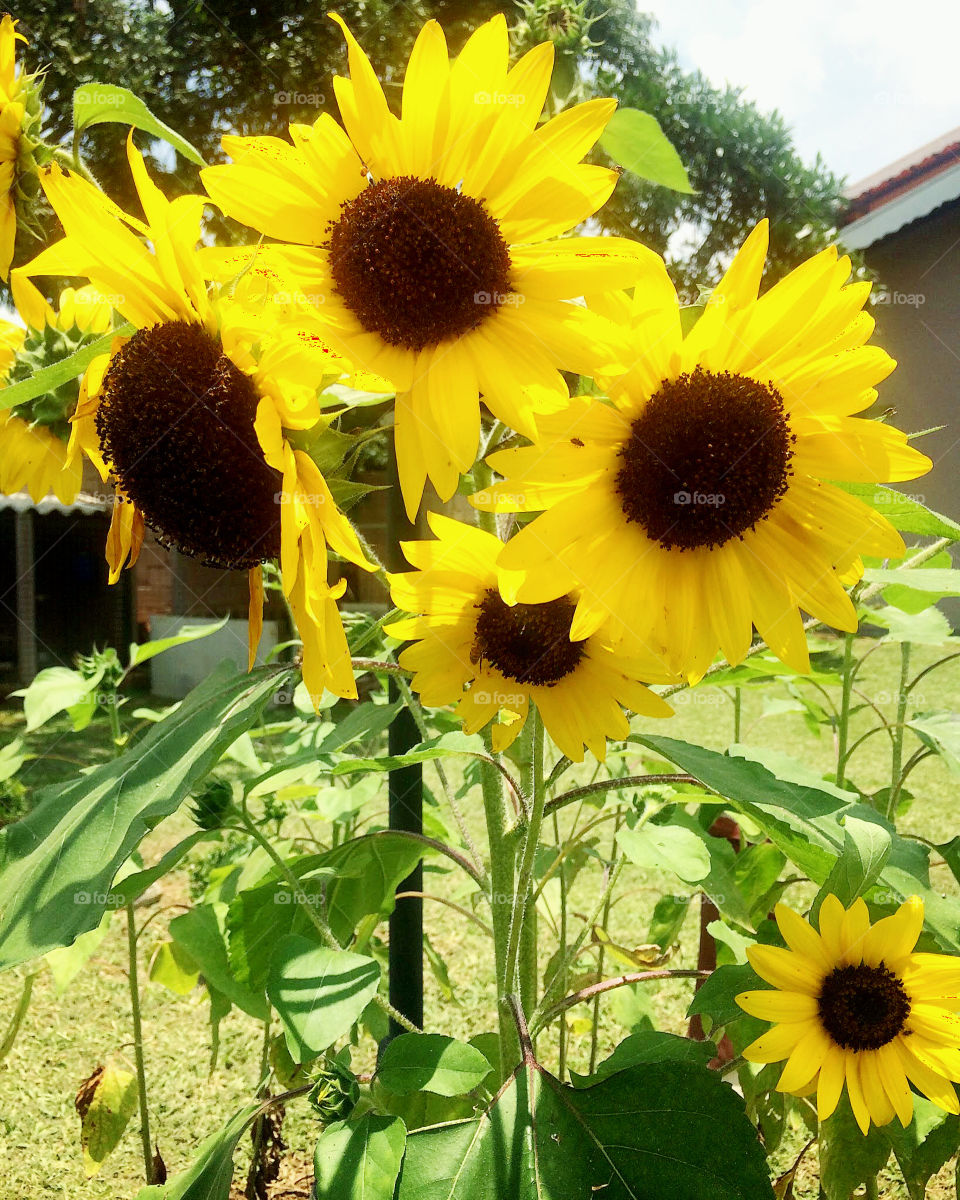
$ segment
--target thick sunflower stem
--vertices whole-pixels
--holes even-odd
[[[539,975],[538,964],[537,913],[536,902],[533,892],[533,859],[531,859],[529,875],[525,892],[519,891],[524,885],[524,868],[521,864],[521,876],[517,902],[523,906],[519,913],[522,920],[518,965],[520,1000],[526,1014],[532,1014],[537,1004]],[[532,852],[535,858],[545,807],[544,764],[544,733],[542,721],[532,704],[528,722],[530,729],[530,779],[523,791],[532,798],[533,807],[540,806],[540,826],[537,830]],[[524,862],[526,861],[527,845],[524,849]]]
[[[512,993],[519,982],[522,1002],[526,1004],[536,993],[536,955],[535,932],[530,946],[530,926],[534,923],[531,914],[535,912],[535,901],[533,895],[533,882],[536,851],[539,843],[545,807],[545,789],[543,785],[543,742],[542,723],[535,708],[532,704],[527,720],[531,753],[531,769],[534,783],[530,817],[526,828],[512,908],[505,966],[507,990]]]
[[[841,706],[838,724],[837,752],[836,786],[844,787],[849,729],[849,724],[854,675],[854,634],[848,632],[844,639],[844,656],[842,674],[842,685]]]
[[[503,1001],[509,990],[506,984],[506,959],[515,877],[515,854],[512,840],[507,837],[507,818],[502,776],[493,763],[481,760],[480,773],[490,857],[490,882],[500,1046],[501,1073],[504,1079],[520,1061],[520,1048],[515,1025]]]

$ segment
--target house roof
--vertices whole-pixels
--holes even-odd
[[[52,512],[63,514],[78,513],[82,515],[102,514],[109,511],[111,497],[96,495],[83,491],[79,492],[73,503],[65,504],[51,494],[35,502],[25,490],[11,495],[0,494],[0,511],[11,510],[18,512],[34,511],[42,516]]]
[[[944,204],[960,197],[960,126],[844,190],[849,206],[839,238],[848,249],[863,249],[886,237]]]

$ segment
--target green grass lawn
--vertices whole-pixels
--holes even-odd
[[[0,1194],[15,1200],[52,1196],[83,1200],[117,1200],[134,1195],[140,1182],[139,1142],[135,1120],[97,1178],[83,1178],[73,1097],[78,1086],[106,1057],[132,1058],[124,915],[119,913],[90,964],[61,997],[48,971],[37,976],[33,1001],[14,1048],[0,1066],[0,1143],[4,1180]],[[262,1028],[235,1010],[222,1024],[219,1060],[211,1071],[208,1008],[202,988],[181,998],[157,985],[145,987],[143,1006],[147,1068],[154,1134],[171,1174],[188,1164],[195,1146],[250,1098],[258,1076]],[[428,1028],[463,1037],[495,1026],[488,944],[481,930],[440,903],[428,899],[424,916],[429,937],[448,965],[456,999],[444,1000],[432,975],[427,977]],[[829,729],[814,737],[798,712],[763,717],[763,693],[745,692],[741,740],[789,755],[824,773],[832,770],[836,752]],[[908,786],[916,799],[900,823],[901,830],[943,843],[957,832],[953,782],[941,760],[932,758],[919,765]],[[43,757],[26,764],[20,776],[29,787],[68,778],[82,765],[103,760],[110,753],[107,722],[100,720],[78,736],[59,723]],[[732,740],[733,706],[712,688],[690,693],[669,722],[638,722],[638,727],[722,749]],[[654,903],[662,891],[676,891],[676,881],[628,866],[612,912],[609,933],[628,947],[644,942]],[[167,923],[191,900],[187,869],[172,873],[163,883],[157,903],[139,909],[140,921],[151,920],[143,939],[142,972]],[[648,990],[650,1009],[659,1028],[682,1034],[692,985],[678,981]],[[881,707],[892,720],[898,669],[897,650],[885,646],[872,655],[861,674],[866,692],[887,697]],[[954,662],[921,683],[916,708],[960,708],[960,670]],[[304,1173],[318,1130],[304,1106],[291,1105],[284,1133],[295,1158],[291,1178]],[[889,767],[889,751],[879,736],[865,743],[851,764],[850,776],[867,790],[881,787]],[[582,871],[568,899],[573,927],[594,910],[602,886],[598,868]],[[615,993],[600,1006],[599,1053],[604,1057],[624,1035],[625,1001]],[[584,1007],[570,1011],[569,1067],[585,1072],[591,1046]],[[165,821],[148,839],[144,855],[150,862],[192,826],[182,811]],[[469,906],[470,881],[457,875],[427,872],[426,891]],[[696,914],[691,909],[673,965],[691,965],[696,959]],[[0,975],[0,1004],[7,1015],[13,1011],[21,988],[21,971]],[[796,1197],[816,1197],[816,1160],[809,1155],[797,1180]],[[464,810],[474,838],[484,844],[480,798],[467,798]],[[549,911],[542,912],[539,941],[544,965],[556,944]],[[15,705],[0,711],[0,742],[23,728]],[[940,1200],[954,1195],[952,1166],[947,1166],[927,1193]],[[786,1167],[805,1140],[799,1129],[790,1133],[776,1163]],[[554,1031],[541,1038],[540,1053],[549,1063],[557,1050]],[[907,1195],[891,1172],[880,1194],[897,1198]],[[932,877],[945,891],[955,886],[948,870],[938,867]],[[597,827],[604,854],[611,837],[609,822]],[[865,713],[853,717],[853,737],[868,727]],[[566,780],[589,778],[589,766],[570,771]],[[357,1063],[372,1066],[373,1047],[366,1046]],[[938,655],[916,652],[917,670]],[[561,834],[573,816],[566,810]]]

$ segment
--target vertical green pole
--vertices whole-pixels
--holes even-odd
[[[423,905],[420,896],[409,896],[397,901],[389,923],[389,999],[392,1006],[420,1029],[423,1025]],[[413,763],[389,774],[389,828],[400,831],[422,834],[422,765]],[[406,567],[399,543],[416,535],[416,528],[407,519],[400,490],[395,453],[391,447],[386,527],[387,539],[385,560],[389,571],[400,571]],[[388,749],[391,756],[404,755],[421,740],[412,712],[403,706],[394,719],[388,731]],[[398,887],[399,892],[422,892],[422,868],[419,864]],[[389,700],[399,699],[399,690],[392,678],[389,685]],[[390,1037],[401,1032],[401,1027],[391,1018]]]

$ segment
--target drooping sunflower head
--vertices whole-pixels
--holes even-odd
[[[507,605],[501,597],[496,562],[502,543],[492,534],[433,513],[428,520],[437,540],[405,543],[406,558],[418,570],[389,576],[394,604],[413,615],[395,622],[386,629],[393,636],[412,643],[401,652],[399,664],[413,673],[412,685],[427,706],[455,705],[466,732],[474,734],[493,720],[493,746],[498,750],[508,747],[522,728],[532,700],[559,750],[576,761],[582,761],[585,746],[602,760],[607,737],[625,738],[629,728],[623,707],[652,716],[670,716],[670,708],[639,681],[643,678],[659,682],[665,678],[656,667],[613,657],[599,637],[573,642],[569,634],[576,599],[564,595],[546,603]]]
[[[819,931],[782,903],[776,907],[777,923],[788,948],[760,944],[748,949],[748,959],[759,976],[776,990],[744,992],[735,998],[747,1013],[776,1024],[743,1051],[749,1061],[763,1063],[787,1060],[776,1088],[799,1096],[815,1091],[818,1114],[822,1121],[832,1116],[845,1085],[853,1113],[862,1131],[888,1124],[896,1115],[905,1127],[913,1117],[912,1086],[951,1114],[960,1112],[954,1081],[960,1081],[960,957],[914,951],[923,923],[923,904],[918,897],[910,897],[895,913],[872,924],[862,898],[845,910],[836,896],[828,895],[820,908]]]
[[[66,237],[14,273],[14,294],[36,309],[43,303],[31,277],[55,273],[85,275],[129,325],[118,332],[109,351],[90,363],[72,421],[71,452],[84,451],[118,493],[106,549],[112,580],[137,557],[145,524],[153,528],[159,541],[214,567],[247,570],[251,576],[251,659],[262,620],[262,563],[280,559],[283,584],[305,643],[304,672],[317,703],[325,686],[343,695],[356,695],[346,642],[335,603],[344,585],[327,583],[328,546],[367,569],[373,569],[312,459],[292,444],[287,432],[308,429],[322,418],[315,391],[323,375],[323,363],[296,344],[289,349],[283,328],[220,289],[208,288],[198,249],[204,200],[190,195],[169,203],[149,177],[131,136],[127,153],[147,223],[125,214],[91,184],[54,167],[43,178],[49,200],[63,223]]]
[[[17,42],[26,42],[26,38],[16,30],[17,23],[8,13],[0,21],[0,276],[7,280],[13,256],[18,222],[35,232],[34,210],[38,193],[38,167],[50,159],[50,150],[40,139],[43,104],[41,93],[42,73],[29,74],[16,59]]]
[[[801,610],[846,632],[857,628],[857,613],[844,588],[862,576],[862,554],[898,558],[905,552],[902,538],[884,518],[844,490],[841,483],[900,481],[922,474],[931,464],[891,425],[857,416],[877,399],[876,386],[896,365],[883,350],[866,344],[874,323],[862,310],[870,285],[849,282],[850,262],[830,247],[758,296],[768,236],[765,221],[749,236],[690,333],[682,335],[678,298],[661,259],[651,254],[632,297],[609,295],[594,303],[626,330],[631,343],[629,370],[599,376],[612,403],[575,397],[561,412],[540,417],[534,445],[493,455],[489,463],[506,479],[474,502],[495,511],[552,510],[526,527],[505,550],[500,565],[519,581],[507,600],[543,600],[577,585],[581,590],[573,633],[580,638],[605,623],[617,644],[654,648],[673,669],[696,681],[719,651],[733,664],[747,654],[755,628],[779,657],[800,671],[809,669]]]
[[[224,147],[234,162],[203,171],[204,184],[215,202],[228,214],[266,235],[300,247],[290,255],[287,272],[315,302],[303,316],[337,355],[392,382],[398,393],[395,430],[401,484],[409,513],[417,509],[428,476],[443,499],[449,498],[476,457],[480,427],[479,394],[495,416],[530,436],[534,412],[552,410],[568,396],[561,369],[588,372],[622,364],[617,327],[574,301],[584,295],[628,285],[638,276],[643,249],[621,238],[557,239],[600,208],[616,184],[617,172],[582,162],[616,108],[613,100],[593,99],[538,125],[550,85],[554,54],[550,40],[536,46],[511,66],[506,20],[499,15],[478,29],[452,63],[441,27],[431,20],[421,30],[407,66],[399,115],[392,112],[372,65],[346,26],[350,75],[333,79],[343,127],[325,113],[311,126],[291,125],[291,144],[276,138],[224,138]]]

